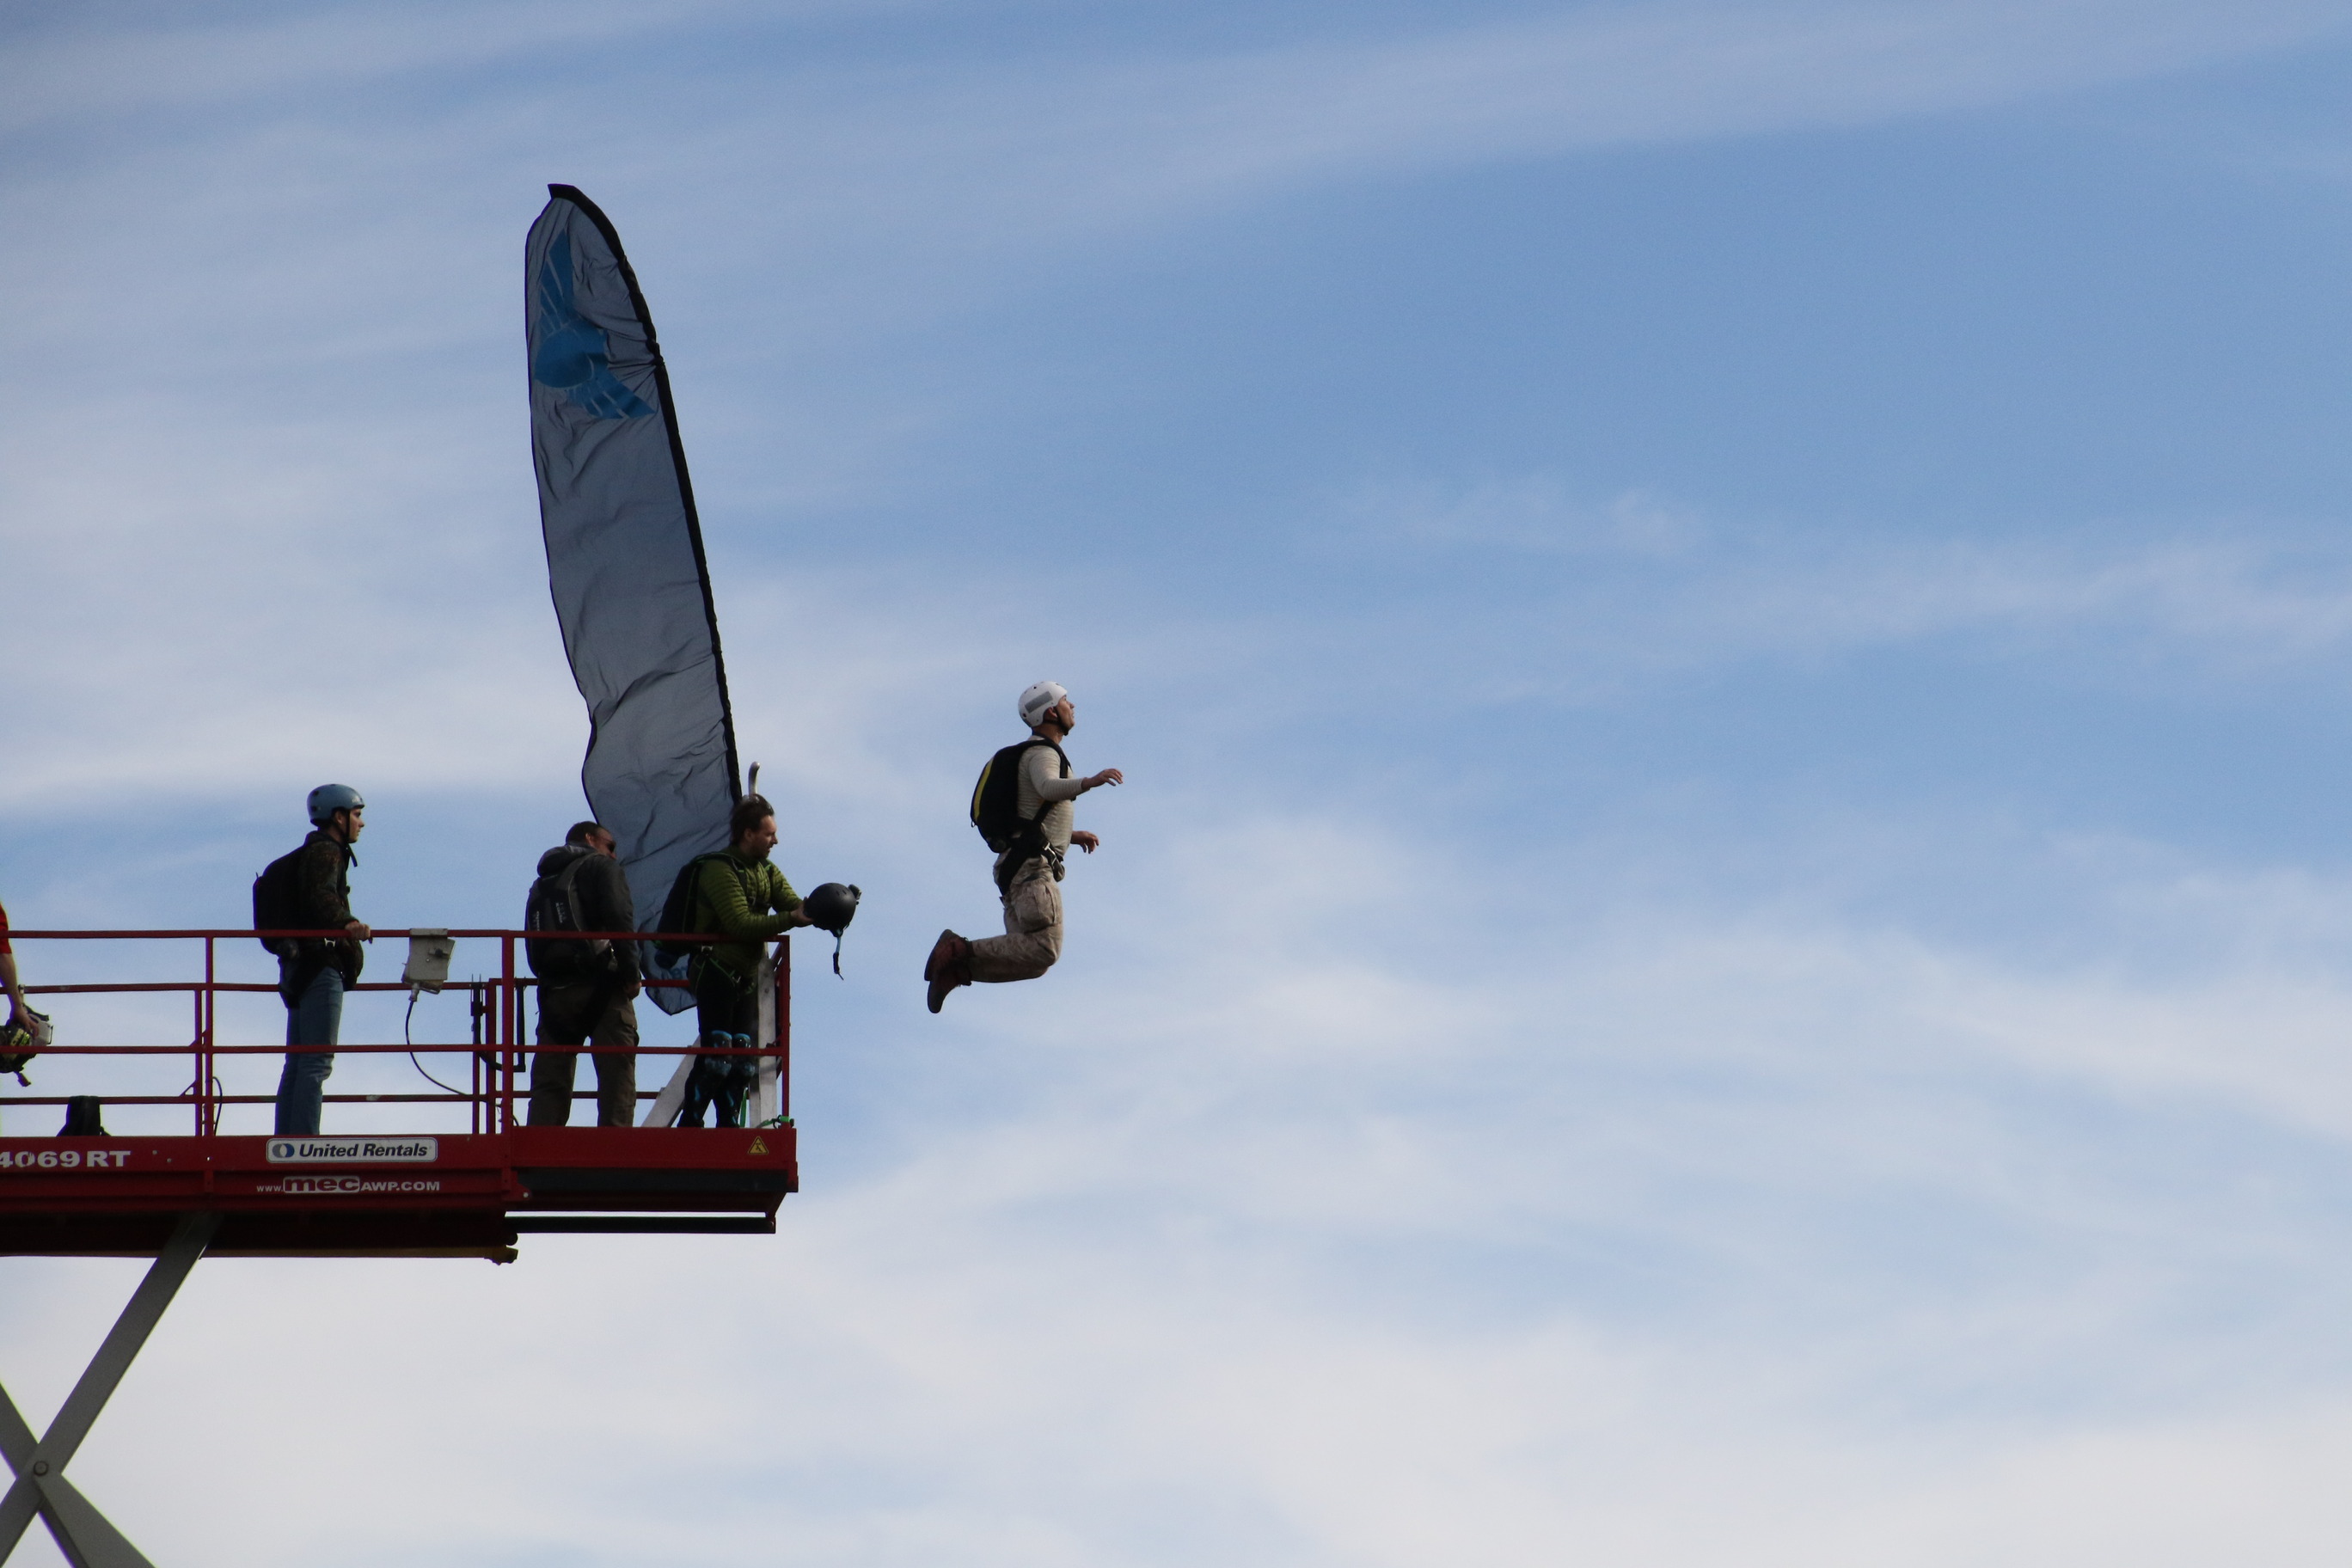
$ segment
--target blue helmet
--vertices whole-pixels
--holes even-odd
[[[314,826],[323,826],[331,820],[334,812],[344,809],[362,810],[365,804],[359,792],[347,784],[331,784],[312,789],[308,797],[309,818]]]

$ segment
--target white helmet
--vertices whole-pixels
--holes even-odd
[[[1067,691],[1059,684],[1049,679],[1032,684],[1023,692],[1019,700],[1019,712],[1023,724],[1034,729],[1046,713],[1067,698]]]

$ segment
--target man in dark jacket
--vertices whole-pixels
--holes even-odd
[[[639,1040],[633,1002],[642,986],[636,945],[630,942],[527,940],[526,955],[540,985],[537,1051],[532,1063],[529,1125],[563,1126],[570,1121],[580,1045],[593,1041],[598,1091],[598,1126],[633,1126],[636,1100],[635,1051]],[[525,913],[528,930],[629,932],[635,925],[632,899],[611,832],[591,820],[571,827],[564,843],[542,855]]]
[[[320,1130],[324,1082],[331,1072],[345,989],[357,982],[362,964],[361,943],[372,938],[371,928],[352,916],[348,899],[348,868],[356,861],[352,847],[363,827],[364,801],[348,785],[328,784],[310,791],[307,806],[313,828],[298,853],[295,876],[296,930],[344,931],[342,938],[291,940],[277,944],[280,967],[279,992],[288,1010],[288,1051],[276,1100],[275,1131],[280,1134],[316,1135]]]

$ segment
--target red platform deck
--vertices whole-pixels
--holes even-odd
[[[519,1128],[499,1133],[274,1137],[0,1138],[0,1254],[156,1255],[182,1213],[216,1209],[223,1218],[207,1253],[215,1257],[512,1257],[519,1232],[772,1232],[782,1196],[797,1188],[794,1130]]]

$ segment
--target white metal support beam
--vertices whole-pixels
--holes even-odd
[[[786,947],[780,942],[763,956],[755,978],[757,1003],[755,1039],[764,1046],[777,1039],[776,977],[779,961]],[[778,1115],[778,1057],[771,1055],[757,1058],[756,1081],[748,1098],[745,1123],[748,1127],[761,1128]]]
[[[153,1568],[150,1563],[61,1473],[219,1226],[218,1212],[186,1214],[44,1435],[37,1439],[5,1391],[0,1389],[0,1449],[16,1479],[0,1503],[0,1562],[11,1555],[37,1512],[74,1568]]]

